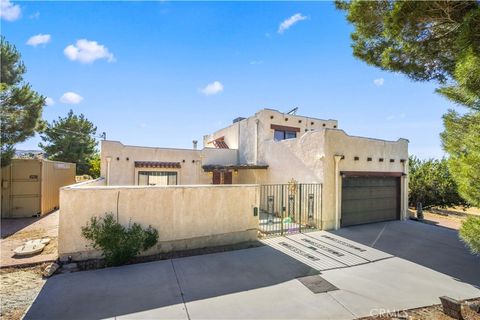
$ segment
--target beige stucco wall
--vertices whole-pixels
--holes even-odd
[[[172,170],[160,168],[155,170],[162,171],[173,171],[177,172],[177,183],[182,185],[197,184],[205,184],[210,183],[211,179],[207,173],[204,173],[201,167],[202,154],[202,150],[184,149],[158,148],[133,146],[124,145],[117,141],[109,141],[105,140],[101,142],[101,176],[108,180],[109,185],[135,185],[138,177],[138,171],[150,171],[146,168],[136,169],[134,165],[135,161],[151,161],[174,162],[180,162],[181,168]],[[107,175],[107,158],[110,157],[110,176]]]
[[[238,135],[239,131],[239,123],[241,122],[237,122],[230,125],[211,134],[205,135],[203,138],[203,144],[205,148],[210,148],[214,147],[213,140],[223,137],[225,142],[230,149],[238,149],[239,147]]]
[[[91,249],[81,234],[81,227],[85,225],[92,216],[99,216],[111,212],[117,215],[117,205],[119,222],[126,225],[130,222],[136,222],[146,226],[151,225],[159,231],[159,244],[143,254],[153,254],[165,252],[236,243],[255,240],[258,226],[258,218],[253,215],[254,207],[258,207],[259,189],[258,185],[236,185],[222,186],[201,185],[197,186],[151,186],[147,187],[135,186],[128,187],[72,186],[61,189],[61,210],[59,226],[59,245],[58,249],[60,257],[71,256],[76,259],[99,257],[99,253]]]
[[[319,131],[311,131],[302,133],[297,139],[291,139],[280,141],[265,141],[259,151],[259,161],[263,163],[268,163],[269,167],[265,183],[286,183],[293,178],[299,182],[304,183],[322,183],[324,174],[323,158],[324,152],[324,141],[325,137],[323,128]]]
[[[208,143],[218,138],[223,137],[230,148],[239,148],[238,160],[240,164],[263,164],[260,160],[259,152],[261,153],[265,144],[273,140],[274,134],[274,130],[270,128],[272,124],[299,128],[301,131],[297,134],[297,138],[306,132],[319,131],[328,128],[336,128],[339,123],[335,120],[327,120],[296,115],[285,114],[273,109],[262,109],[254,115],[231,125],[212,134],[204,136],[204,144],[208,147]]]
[[[359,137],[349,136],[343,130],[335,129],[319,129],[321,130],[304,132],[299,138],[280,141],[264,141],[259,149],[258,159],[260,163],[267,163],[269,167],[265,175],[256,183],[286,183],[293,178],[300,183],[323,183],[322,209],[323,215],[322,220],[325,229],[332,229],[336,226],[335,222],[341,220],[341,171],[394,172],[408,173],[407,163],[408,157],[408,140],[388,141]],[[406,175],[401,180],[401,212],[402,218],[406,218],[408,180]],[[335,155],[344,156],[336,171],[335,164]],[[338,179],[338,185],[334,184],[336,175]],[[367,157],[371,157],[373,161],[367,161]],[[355,156],[359,157],[358,161],[353,160]],[[383,162],[379,162],[379,158],[384,158]],[[391,158],[395,162],[390,162]],[[403,164],[402,159],[406,160]]]
[[[293,178],[301,183],[323,183],[323,225],[328,229],[338,226],[341,216],[341,171],[395,172],[405,174],[401,179],[401,208],[402,218],[406,217],[406,212],[408,197],[408,141],[402,138],[397,141],[388,141],[347,135],[344,131],[337,128],[338,124],[336,120],[327,120],[284,114],[275,110],[264,109],[252,116],[205,137],[204,142],[207,146],[202,150],[186,150],[124,146],[118,142],[110,141],[102,142],[102,176],[105,177],[105,158],[111,155],[111,185],[130,185],[136,183],[136,172],[133,168],[133,161],[168,161],[181,162],[182,167],[179,171],[179,184],[211,184],[212,174],[203,172],[201,166],[207,164],[249,164],[268,165],[268,170],[239,170],[233,174],[233,184],[254,183],[258,184],[277,183],[286,183]],[[274,130],[270,128],[272,124],[300,128],[296,139],[273,141]],[[222,136],[231,149],[217,149],[208,147],[209,142]],[[336,169],[334,160],[336,155],[344,156]],[[125,157],[130,157],[130,163],[125,163]],[[367,161],[367,157],[372,157],[372,161]],[[355,161],[356,155],[361,160]],[[120,160],[115,159],[120,154]],[[379,158],[385,159],[380,163]],[[404,163],[399,161],[405,159]]]
[[[325,147],[324,168],[325,172],[323,192],[323,200],[324,224],[327,229],[331,229],[338,225],[341,218],[341,180],[340,171],[390,172],[400,172],[406,174],[401,178],[401,218],[405,219],[407,215],[408,195],[408,140],[404,139],[399,139],[396,141],[389,141],[359,137],[347,135],[343,130],[335,130],[327,129],[325,132]],[[337,170],[335,170],[335,155],[344,156],[344,159],[339,160],[339,164]],[[338,180],[338,184],[336,188],[335,181],[336,176]],[[372,161],[367,161],[368,156],[372,158]],[[356,162],[354,159],[356,156],[360,158]],[[381,157],[385,160],[382,162],[378,161]],[[390,162],[391,158],[395,162]],[[401,162],[402,158],[405,162]]]
[[[230,149],[208,148],[204,148],[201,152],[202,161],[202,165],[233,165],[237,164],[238,149]]]

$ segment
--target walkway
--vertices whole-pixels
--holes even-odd
[[[383,310],[398,310],[414,308],[439,303],[438,297],[444,295],[459,299],[465,299],[480,296],[480,290],[473,285],[423,266],[337,234],[326,232],[313,232],[306,235],[298,235],[266,241],[270,245],[248,249],[90,271],[59,275],[49,279],[27,314],[25,319],[91,319],[112,318],[213,319],[353,319]],[[313,275],[317,280],[330,282],[332,288],[323,293],[315,293],[297,279]],[[480,262],[463,252],[451,258],[460,259],[467,276],[472,268],[479,270]],[[380,224],[372,234],[374,242],[381,243],[384,234],[389,240],[389,231],[383,228],[386,224]],[[424,234],[430,237],[442,228],[421,224]],[[415,252],[420,244],[407,237],[392,245],[413,244],[411,251]],[[443,249],[457,244],[442,243],[436,247],[441,253]],[[393,222],[410,229],[416,228],[407,222]],[[359,227],[353,227],[341,230],[350,235]],[[447,237],[443,242],[455,242],[455,238]],[[304,253],[319,260],[310,261]],[[438,253],[435,259],[445,259]],[[427,240],[425,246],[432,246]],[[448,249],[444,254],[452,254]]]

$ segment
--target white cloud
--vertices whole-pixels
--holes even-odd
[[[305,20],[308,18],[300,13],[297,13],[285,20],[280,24],[278,29],[278,33],[281,34],[295,24],[300,21]]]
[[[73,61],[78,61],[82,63],[91,63],[99,59],[105,59],[109,62],[114,62],[115,60],[114,55],[104,46],[95,41],[90,41],[85,39],[81,39],[76,41],[76,45],[71,44],[64,49],[64,53],[67,57],[69,59]]]
[[[54,99],[50,98],[51,97],[46,97],[45,102],[47,106],[51,106],[55,104],[55,103]]]
[[[21,14],[21,9],[19,5],[15,5],[8,0],[0,0],[0,17],[5,20],[8,21],[14,21],[20,18]]]
[[[40,13],[41,12],[37,11],[33,14],[29,15],[29,19],[39,19],[40,15]]]
[[[373,80],[374,85],[378,86],[382,86],[383,85],[385,80],[382,78],[378,78]]]
[[[38,45],[42,44],[46,44],[50,42],[51,40],[51,35],[49,34],[39,34],[29,38],[26,43],[28,45],[34,46],[35,47]]]
[[[214,82],[209,84],[204,88],[200,90],[203,94],[208,96],[217,94],[223,91],[224,87],[223,84],[218,81],[214,81]]]
[[[65,92],[60,99],[61,102],[67,104],[79,104],[83,99],[83,97],[78,94],[74,92]]]

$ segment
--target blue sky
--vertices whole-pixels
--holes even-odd
[[[410,153],[425,158],[442,156],[439,134],[442,130],[442,114],[454,105],[434,93],[435,83],[414,83],[402,75],[384,72],[352,57],[350,36],[352,28],[330,2],[90,2],[9,2],[2,0],[4,8],[1,24],[2,35],[19,49],[28,70],[25,78],[37,91],[53,100],[54,104],[45,107],[43,116],[47,121],[66,115],[69,109],[85,114],[98,128],[99,133],[105,131],[108,139],[118,140],[126,144],[190,148],[192,139],[202,141],[202,136],[228,125],[237,116],[247,116],[264,107],[285,111],[298,106],[300,115],[339,120],[339,126],[349,134],[393,140],[402,137],[410,139]],[[39,137],[17,145],[17,149],[38,149]]]

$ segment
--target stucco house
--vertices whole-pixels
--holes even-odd
[[[204,136],[202,149],[197,149],[197,141],[193,142],[192,149],[157,148],[123,145],[120,141],[101,141],[101,175],[109,186],[134,185],[187,185],[210,184],[258,184],[262,185],[285,184],[294,179],[299,183],[321,185],[322,230],[357,224],[406,218],[408,181],[408,140],[389,141],[347,135],[339,126],[336,120],[327,120],[281,112],[270,109],[264,109],[247,118],[236,118],[230,126]]]

